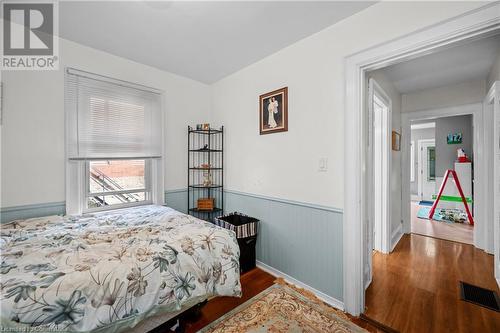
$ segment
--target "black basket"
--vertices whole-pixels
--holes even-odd
[[[255,249],[256,245],[258,229],[258,219],[236,212],[215,218],[214,222],[217,225],[235,232],[240,250],[240,272],[243,273],[255,268],[256,264],[256,253]]]

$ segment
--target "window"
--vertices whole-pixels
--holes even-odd
[[[152,203],[163,203],[162,149],[162,131],[161,92],[154,89],[68,68],[66,78],[65,102],[66,120],[66,146],[68,159],[67,178],[67,212],[71,214],[90,211],[103,210]]]
[[[434,146],[432,147],[427,147],[427,166],[428,170],[427,175],[428,181],[435,181],[435,163],[436,161],[435,148]]]
[[[96,161],[87,161],[86,166],[87,174],[86,179],[88,188],[86,198],[87,205],[87,210],[119,205],[124,206],[134,204],[150,202],[151,195],[150,191],[148,169],[149,160],[98,160]]]
[[[410,155],[411,153],[410,160],[410,181],[413,182],[415,181],[415,154],[414,141],[411,141],[410,146]]]

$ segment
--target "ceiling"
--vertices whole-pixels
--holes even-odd
[[[466,44],[446,49],[442,51],[388,67],[383,69],[384,72],[393,83],[400,93],[405,94],[426,89],[431,89],[473,80],[485,79],[490,71],[496,58],[500,52],[500,35],[495,35],[490,37],[470,42]]]
[[[271,2],[258,1],[254,2],[147,2],[143,1],[111,2],[70,1],[60,3],[60,33],[61,37],[132,60],[206,83],[212,83],[287,46],[292,44],[370,6],[373,2],[341,2],[321,1],[285,2],[281,1]]]

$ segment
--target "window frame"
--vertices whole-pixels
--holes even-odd
[[[75,69],[70,67],[65,67],[65,87],[64,96],[65,120],[65,199],[67,215],[79,215],[87,213],[94,213],[144,205],[165,205],[165,118],[166,92],[155,88]],[[70,148],[73,144],[72,137],[76,129],[73,114],[75,106],[68,83],[74,75],[98,80],[158,94],[160,95],[159,104],[159,120],[160,124],[158,136],[159,154],[155,154],[136,156],[96,156],[95,158],[87,157],[72,156],[73,152]],[[93,208],[88,208],[87,201],[90,184],[87,180],[89,171],[88,162],[97,160],[145,160],[145,192],[146,200],[142,201],[119,204]]]
[[[108,159],[102,158],[104,159],[93,159],[84,161],[84,186],[82,186],[83,192],[81,196],[82,200],[81,205],[83,213],[89,213],[124,208],[140,206],[145,205],[149,205],[153,203],[152,196],[153,191],[152,186],[152,162],[150,158],[132,158]],[[94,193],[90,192],[90,163],[93,161],[109,161],[111,160],[118,160],[122,161],[137,160],[144,160],[144,178],[145,186],[144,188],[125,190],[110,191],[98,193]],[[118,194],[127,194],[130,193],[145,193],[145,200],[142,201],[116,204],[101,207],[89,208],[88,203],[88,198],[94,196],[110,196]]]

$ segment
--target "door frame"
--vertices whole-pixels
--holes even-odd
[[[411,122],[418,121],[423,121],[446,117],[466,115],[472,115],[473,137],[473,161],[484,161],[484,130],[482,113],[483,109],[482,103],[469,104],[451,107],[403,113],[401,118],[402,130],[402,141],[407,142],[411,137]],[[479,163],[474,166],[474,218],[476,223],[473,230],[474,236],[474,246],[483,249],[483,242],[482,237],[479,231],[482,226],[483,216],[484,198],[483,194],[486,189],[485,185],[484,170]],[[405,180],[405,172],[407,172],[409,177],[409,148],[402,144],[402,172],[403,176],[402,181],[402,203],[410,202],[411,198],[410,182]],[[403,204],[402,209],[403,228],[405,233],[411,232],[411,209],[410,205]]]
[[[373,78],[370,78],[368,83],[369,89],[369,113],[371,134],[368,153],[371,157],[369,163],[371,167],[369,169],[373,171],[375,150],[374,152],[374,133],[375,135],[373,101],[375,95],[387,108],[387,114],[382,118],[381,129],[384,134],[384,139],[382,143],[382,153],[384,158],[381,162],[381,173],[385,180],[383,181],[380,189],[376,189],[374,183],[375,177],[373,172],[370,175],[371,193],[375,194],[375,191],[379,191],[383,194],[379,197],[375,195],[372,204],[370,217],[372,217],[370,224],[370,232],[379,231],[379,235],[373,240],[374,249],[383,253],[390,253],[391,249],[391,204],[390,200],[391,192],[391,177],[392,161],[391,146],[392,124],[392,101],[388,94],[383,89]],[[376,219],[374,215],[376,204],[382,207],[380,216],[379,226],[377,226]]]
[[[493,146],[489,147],[485,144],[485,148],[493,148],[493,161],[490,161],[491,156],[485,152],[485,156],[489,157],[487,161],[490,163],[484,165],[484,177],[487,177],[489,171],[488,167],[493,167],[493,213],[492,219],[494,228],[484,228],[482,233],[485,237],[484,242],[484,246],[486,251],[494,254],[494,267],[495,277],[498,285],[500,288],[500,207],[494,205],[494,203],[500,201],[500,191],[497,186],[500,184],[500,104],[500,81],[496,81],[491,86],[483,103],[492,103],[494,107],[492,111],[493,115],[492,119],[485,117],[484,122],[485,123],[489,120],[493,122],[493,128],[486,126],[484,127],[485,139],[490,137],[493,134]],[[488,233],[492,230],[494,234],[493,241],[493,248],[486,238]],[[488,196],[487,191],[484,196]]]
[[[453,45],[459,45],[479,37],[483,37],[493,33],[500,28],[500,3],[494,2],[465,13],[457,17],[427,28],[354,54],[345,58],[345,99],[344,122],[344,187],[343,246],[343,300],[346,311],[355,316],[363,312],[365,303],[365,293],[363,281],[364,275],[364,264],[363,255],[366,245],[364,241],[366,232],[364,226],[367,222],[367,215],[370,205],[365,196],[367,191],[366,150],[367,133],[366,83],[366,73],[381,68],[427,54],[437,52]],[[402,179],[409,180],[409,169],[405,167],[402,171]],[[409,152],[407,145],[403,144],[403,154],[408,160]],[[408,139],[408,133],[403,132],[403,140]],[[410,198],[409,192],[403,194]]]
[[[423,169],[424,171],[423,165],[424,163],[422,154],[423,152],[422,147],[428,147],[431,143],[435,148],[435,139],[421,139],[423,140],[418,140],[418,152],[417,150],[418,158],[418,188],[418,192],[420,200],[423,200]]]

